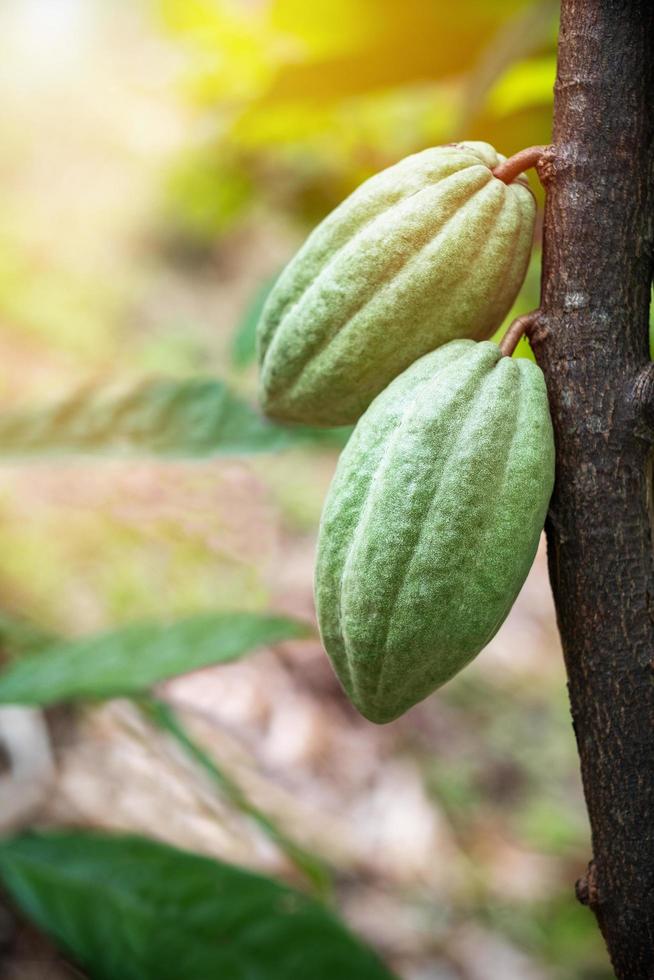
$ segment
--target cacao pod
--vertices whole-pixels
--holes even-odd
[[[503,158],[487,143],[462,143],[427,149],[405,159],[366,181],[316,228],[280,276],[265,305],[257,330],[261,402],[267,415],[317,425],[337,425],[355,422],[374,397],[418,357],[459,336],[485,340],[501,324],[523,282],[531,248],[536,204],[523,178],[507,186],[490,172]]]
[[[543,374],[533,362],[504,357],[495,343],[457,340],[422,357],[391,383],[363,414],[341,456],[325,504],[320,526],[315,583],[315,598],[322,641],[345,691],[363,716],[378,723],[391,721],[457,673],[490,641],[506,617],[531,567],[555,478],[553,434]]]

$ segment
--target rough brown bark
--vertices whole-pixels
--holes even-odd
[[[654,566],[651,487],[654,408],[654,375],[648,368],[648,313],[653,257],[654,193],[654,3],[650,0],[562,0],[553,144],[540,168],[547,187],[541,315],[533,343],[549,389],[557,447],[557,479],[547,524],[550,573],[568,675],[571,706],[592,833],[593,859],[587,877],[578,883],[577,895],[595,911],[619,980],[654,979]]]

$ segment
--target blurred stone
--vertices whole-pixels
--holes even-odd
[[[39,710],[23,706],[3,705],[0,709],[0,746],[4,763],[0,776],[0,832],[4,834],[25,824],[44,804],[53,784],[55,772],[47,726],[43,714]]]
[[[447,944],[447,950],[456,964],[462,969],[466,980],[531,980],[548,980],[547,974],[541,967],[499,935],[470,924],[459,928],[450,938]]]
[[[405,980],[461,980],[461,974],[446,962],[432,961],[417,966],[413,966],[409,964],[401,965],[398,969],[399,975]]]

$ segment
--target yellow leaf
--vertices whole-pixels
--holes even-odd
[[[556,71],[556,59],[554,54],[545,57],[523,61],[511,66],[489,93],[487,104],[489,110],[498,116],[506,115],[528,107],[552,103]]]
[[[320,2],[310,5],[310,11],[293,23],[291,12],[297,9],[297,0],[277,0],[279,17],[272,22],[308,40],[304,57],[281,64],[264,98],[265,103],[305,100],[332,100],[399,85],[420,83],[456,75],[469,68],[481,51],[489,35],[507,15],[524,5],[517,0],[503,0],[490,4],[474,0],[462,0],[455,15],[451,6],[419,0],[406,0],[400,5],[394,0],[354,0],[347,4],[336,0],[336,18],[332,10],[334,3]],[[319,43],[321,29],[331,42],[323,46]]]

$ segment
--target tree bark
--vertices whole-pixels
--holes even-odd
[[[546,527],[550,573],[568,676],[571,707],[592,834],[593,860],[577,888],[578,897],[594,910],[619,980],[654,979],[654,572],[652,479],[654,407],[654,371],[648,357],[648,311],[653,268],[654,184],[654,3],[650,0],[562,0],[553,142],[539,169],[547,189],[541,310],[533,347],[548,384],[557,448],[557,478]]]

